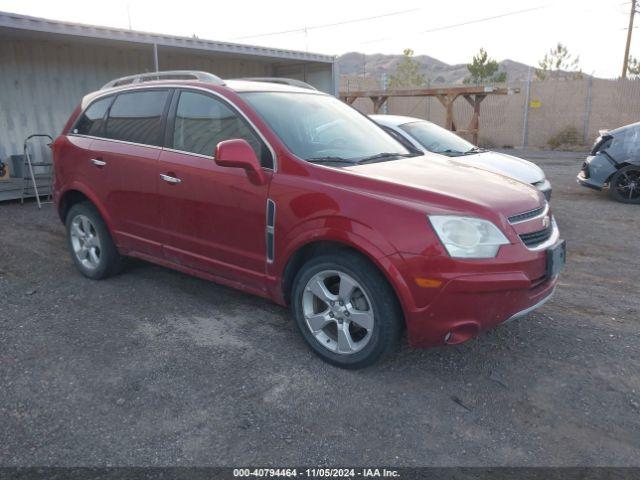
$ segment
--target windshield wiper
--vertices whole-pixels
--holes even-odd
[[[395,158],[407,158],[417,156],[421,154],[415,153],[409,153],[405,154],[401,153],[383,152],[377,154],[362,158],[355,163],[361,164],[392,159]]]
[[[441,154],[449,156],[450,155],[456,155],[454,156],[464,155],[464,153],[460,151],[450,149],[446,149],[446,150],[435,151],[435,153]]]
[[[328,156],[324,157],[314,157],[306,159],[305,160],[311,163],[338,163],[349,164],[354,162],[341,157],[335,156]]]
[[[475,154],[483,151],[485,150],[481,148],[476,146],[472,148],[465,152],[464,151],[464,155]]]

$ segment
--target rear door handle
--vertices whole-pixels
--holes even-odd
[[[96,166],[101,167],[105,166],[107,163],[104,161],[100,159],[96,159],[94,158],[90,160],[92,164]]]
[[[164,174],[160,174],[160,178],[166,182],[172,184],[179,184],[181,183],[181,179]]]

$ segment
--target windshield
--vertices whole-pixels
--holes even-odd
[[[283,142],[292,153],[303,160],[336,163],[355,163],[370,160],[380,161],[410,155],[410,152],[371,121],[351,107],[331,96],[312,93],[270,92],[247,92],[241,94],[242,98],[249,103]]]
[[[432,152],[448,155],[460,155],[473,152],[479,150],[474,145],[451,132],[430,122],[422,121],[403,124],[399,127],[420,143],[423,147]]]

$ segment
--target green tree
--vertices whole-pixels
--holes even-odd
[[[628,75],[636,77],[640,77],[640,59],[637,58],[630,55],[629,57],[628,64]]]
[[[582,73],[579,66],[579,56],[575,56],[571,54],[566,46],[559,42],[556,47],[550,49],[539,63],[539,67],[536,71],[536,76],[540,81],[549,78],[567,76],[571,78],[582,78]]]
[[[394,89],[406,87],[420,87],[426,85],[426,79],[424,74],[420,73],[420,64],[412,58],[414,54],[414,50],[406,48],[403,52],[404,57],[397,66],[395,74],[390,75],[388,79],[387,85],[389,89]]]
[[[488,54],[484,48],[480,48],[479,52],[474,56],[471,63],[466,65],[471,77],[464,78],[463,83],[468,84],[474,84],[478,85],[489,82],[496,83],[501,83],[506,81],[506,72],[499,72],[499,65],[496,60],[489,58]]]

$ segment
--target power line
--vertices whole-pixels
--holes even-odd
[[[342,21],[328,24],[317,25],[306,27],[288,30],[258,34],[243,36],[234,38],[234,40],[246,39],[278,35],[301,32],[307,32],[308,30],[325,28],[353,23],[362,22],[382,18],[410,13],[420,10],[419,8],[393,12],[384,14],[373,16]]]
[[[502,14],[469,21],[435,28],[423,31],[418,33],[429,33],[464,26],[471,24],[479,23],[492,20],[520,14],[543,9],[549,6],[548,4],[540,6],[506,13]]]
[[[551,4],[546,4],[535,7],[509,12],[502,14],[471,20],[464,22],[438,27],[416,33],[418,34],[425,34],[459,27],[493,20],[510,16],[516,15],[548,8]],[[387,40],[391,38],[387,37],[369,41],[362,43],[374,43]]]

